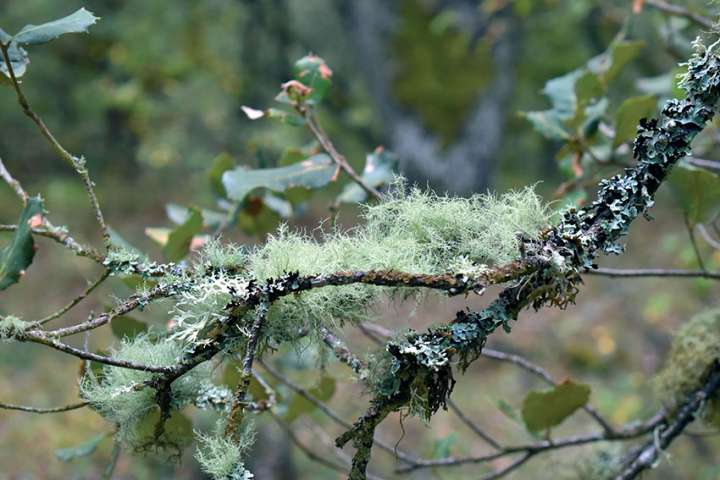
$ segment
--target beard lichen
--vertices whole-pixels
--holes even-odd
[[[720,357],[720,309],[714,309],[699,314],[683,325],[674,336],[669,356],[663,369],[657,375],[654,381],[658,396],[668,407],[675,409],[687,400],[688,395],[702,387],[706,370]],[[720,399],[714,398],[709,401],[702,417],[715,424],[720,426]]]
[[[10,315],[6,316],[0,317],[0,340],[9,341],[19,339],[27,329],[33,326],[34,324],[25,321],[15,316]]]
[[[550,211],[531,187],[501,195],[476,195],[466,199],[441,196],[415,188],[405,192],[404,183],[398,182],[391,194],[378,204],[364,207],[361,225],[346,231],[321,232],[315,237],[282,226],[265,244],[249,251],[212,242],[202,251],[197,265],[194,285],[178,295],[178,300],[172,312],[176,326],[172,337],[190,343],[203,343],[203,332],[227,315],[226,307],[232,299],[243,298],[252,282],[262,283],[272,278],[281,278],[290,271],[301,276],[353,271],[391,270],[415,274],[441,274],[449,272],[468,275],[478,274],[488,267],[518,258],[521,241],[538,238],[541,230],[550,220]],[[346,322],[356,322],[366,318],[368,310],[383,294],[406,294],[409,290],[356,284],[348,286],[329,286],[278,299],[269,308],[265,336],[277,343],[297,340],[299,332],[312,334],[321,327]]]
[[[80,394],[100,415],[119,426],[116,438],[120,443],[134,450],[146,450],[150,447],[146,433],[147,426],[143,423],[157,413],[158,405],[155,390],[145,384],[153,380],[153,373],[105,365],[97,378],[89,368],[80,383]],[[154,341],[143,334],[132,339],[125,339],[113,353],[113,358],[141,363],[150,366],[159,367],[176,365],[183,356],[182,344],[167,338],[160,341]],[[199,393],[203,391],[211,374],[209,365],[201,365],[171,383],[170,408],[175,411],[195,401]]]
[[[253,474],[244,467],[243,458],[248,449],[253,445],[255,435],[252,423],[248,422],[243,425],[241,431],[238,432],[237,439],[228,438],[224,434],[224,421],[218,421],[215,428],[214,432],[210,433],[195,432],[198,445],[195,457],[204,472],[214,480],[248,480],[255,478]]]

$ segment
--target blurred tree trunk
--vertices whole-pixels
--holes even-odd
[[[256,440],[252,452],[248,457],[248,466],[257,479],[278,480],[291,480],[299,478],[292,458],[291,445],[287,435],[275,424],[266,424],[258,427]]]
[[[413,180],[428,181],[437,188],[460,194],[483,190],[490,186],[496,169],[504,132],[505,116],[514,86],[516,56],[519,46],[519,23],[507,9],[488,16],[483,14],[475,0],[453,0],[437,6],[442,7],[442,12],[452,12],[458,27],[472,37],[471,49],[475,47],[480,38],[490,39],[491,65],[490,77],[483,86],[480,80],[474,98],[470,98],[467,113],[461,118],[457,133],[451,141],[444,141],[438,133],[427,126],[419,115],[398,102],[393,87],[399,59],[393,56],[392,41],[402,19],[396,2],[385,2],[381,0],[365,0],[361,2],[352,2],[346,13],[349,19],[360,65],[382,120],[387,146],[400,156],[402,172]],[[433,102],[433,97],[419,100]]]

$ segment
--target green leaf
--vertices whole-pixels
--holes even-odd
[[[588,68],[599,76],[602,82],[606,85],[618,75],[625,65],[637,57],[642,49],[646,44],[642,41],[633,41],[622,40],[613,42],[608,50],[602,54],[592,59],[588,63]]]
[[[306,100],[309,103],[319,103],[325,96],[331,84],[332,72],[323,59],[315,55],[307,55],[296,62],[293,69],[293,73],[296,79],[308,87],[312,89]]]
[[[450,457],[451,453],[451,447],[458,441],[458,436],[454,431],[445,437],[440,439],[435,440],[433,447],[433,452],[432,457],[435,459],[441,459]]]
[[[135,253],[139,255],[143,255],[142,252],[131,244],[114,229],[112,227],[108,227],[108,232],[110,239],[111,244],[115,247],[121,249],[127,250],[131,252]]]
[[[145,234],[159,245],[163,247],[167,244],[170,233],[172,229],[163,227],[146,227],[145,230]]]
[[[575,86],[577,81],[584,76],[584,69],[578,69],[562,76],[549,80],[545,85],[542,92],[551,100],[552,108],[561,119],[568,119],[573,117],[575,113],[577,104],[577,99],[575,91]]]
[[[638,124],[641,119],[652,116],[655,112],[657,101],[653,95],[645,95],[629,98],[622,103],[618,109],[616,115],[615,136],[613,142],[613,148],[616,148],[623,143],[631,139],[635,136]]]
[[[177,262],[184,258],[189,253],[194,236],[200,233],[203,227],[203,220],[202,213],[198,209],[194,207],[190,209],[190,214],[184,223],[173,230],[169,233],[167,241],[163,249],[163,253],[168,260],[172,262]]]
[[[565,419],[588,402],[591,390],[589,385],[575,383],[570,380],[566,380],[552,389],[543,391],[530,391],[523,401],[522,416],[528,431],[535,432],[545,430],[558,425]]]
[[[292,398],[285,414],[285,420],[289,423],[293,421],[305,413],[309,413],[315,410],[316,406],[310,401],[296,393]],[[336,382],[334,378],[329,376],[323,376],[318,385],[308,390],[308,393],[320,401],[325,402],[331,399],[336,389]]]
[[[18,46],[14,41],[8,48],[8,56],[14,73],[17,79],[25,74],[27,66],[29,62],[28,54],[23,48]],[[0,71],[4,76],[0,76],[0,80],[6,81],[4,82],[10,85],[10,73],[4,60],[4,56],[0,55]]]
[[[530,122],[536,131],[549,140],[559,140],[564,141],[570,139],[570,134],[566,129],[561,118],[552,110],[547,110],[545,111],[523,112],[523,116]]]
[[[604,94],[604,88],[600,80],[597,75],[589,71],[585,71],[576,81],[574,86],[577,102],[580,106],[584,106],[594,102]]]
[[[166,213],[169,219],[175,224],[180,225],[186,222],[191,217],[191,209],[180,205],[171,203],[172,204],[166,204]],[[215,211],[214,210],[202,209],[201,211],[204,227],[214,227],[219,225],[225,221],[227,214]]]
[[[274,191],[281,192],[292,187],[318,188],[324,186],[334,179],[337,169],[330,157],[324,154],[317,154],[301,162],[286,167],[252,170],[242,167],[225,172],[221,178],[229,198],[236,201],[243,201],[248,193],[259,187],[264,187]]]
[[[1,27],[0,29],[0,43],[4,44],[5,45],[9,43],[12,40],[12,36],[11,36],[5,32]]]
[[[673,170],[669,179],[669,183],[687,217],[690,224],[694,225],[706,221],[712,214],[720,209],[720,177],[706,170],[682,163]]]
[[[39,25],[26,25],[13,37],[13,41],[19,44],[33,45],[47,42],[67,33],[74,33],[87,32],[89,27],[97,22],[98,18],[84,8],[81,8],[72,14],[60,19]]]
[[[148,325],[129,316],[125,315],[111,319],[111,331],[117,338],[122,339],[126,338],[131,340],[140,334],[148,331]]]
[[[28,267],[31,264],[35,254],[35,246],[31,231],[31,222],[34,217],[43,213],[43,203],[40,197],[31,197],[22,212],[17,224],[17,228],[10,242],[0,253],[0,291],[6,289],[13,284],[17,283]]]
[[[579,79],[584,78],[585,69],[578,69],[561,76],[550,80],[545,84],[543,92],[551,102],[552,108],[544,111],[523,112],[522,114],[532,125],[536,131],[548,139],[565,141],[571,137],[564,122],[576,117],[577,106],[576,83]]]
[[[497,399],[495,402],[498,408],[506,417],[519,425],[522,425],[522,422],[518,413],[514,407],[504,399]]]
[[[81,444],[74,447],[59,449],[55,450],[55,455],[59,460],[67,462],[74,459],[88,456],[92,454],[103,440],[108,437],[108,434],[104,433],[92,438]]]
[[[276,213],[281,217],[286,219],[292,216],[293,210],[292,204],[286,200],[270,193],[266,192],[264,196],[263,194],[262,200],[265,206],[271,210]]]
[[[211,167],[208,172],[208,177],[212,188],[215,194],[221,197],[226,197],[227,195],[222,180],[222,176],[224,172],[233,168],[236,164],[232,156],[226,153],[222,153],[214,159]]]
[[[362,180],[371,187],[378,188],[391,182],[394,177],[394,173],[398,160],[397,155],[380,148],[374,152],[366,156],[366,163],[361,176]],[[338,198],[338,201],[346,203],[359,203],[364,201],[367,197],[367,193],[357,183],[353,182],[345,186]]]

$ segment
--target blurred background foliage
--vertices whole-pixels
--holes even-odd
[[[683,17],[669,16],[647,5],[635,14],[630,0],[416,0],[344,2],[325,0],[125,0],[90,0],[82,5],[103,18],[90,35],[75,35],[31,51],[31,63],[23,82],[28,98],[68,149],[85,155],[110,224],[130,242],[162,260],[165,229],[186,220],[186,206],[237,213],[224,238],[246,244],[258,243],[282,221],[310,229],[336,216],[345,227],[356,222],[354,205],[337,207],[335,200],[349,181],[342,176],[314,194],[300,187],[273,193],[257,189],[232,204],[218,179],[223,171],[242,165],[251,169],[289,166],[320,151],[303,129],[270,119],[250,120],[241,107],[269,108],[297,59],[311,52],[323,57],[333,72],[333,84],[318,112],[320,122],[357,171],[362,171],[368,154],[382,145],[398,159],[398,171],[417,183],[456,194],[534,185],[550,200],[578,203],[591,194],[599,177],[615,172],[630,161],[628,142],[640,117],[655,114],[657,105],[676,94],[677,63],[690,56],[690,41],[704,30]],[[492,337],[491,345],[522,353],[560,378],[568,376],[593,386],[591,399],[614,423],[626,422],[653,413],[664,400],[654,396],[648,378],[661,368],[673,332],[694,313],[717,304],[718,284],[705,280],[611,280],[592,277],[573,309],[523,315],[512,335]],[[104,428],[101,420],[90,412],[78,411],[47,419],[0,411],[0,478],[96,478],[108,461],[111,446],[105,441],[94,455],[65,464],[52,456],[57,448],[76,445]],[[89,241],[98,241],[81,183],[50,151],[17,106],[11,88],[0,88],[0,156],[32,193],[41,192],[53,216]],[[697,204],[717,206],[717,181],[684,171],[687,177],[660,191],[655,223],[634,226],[625,258],[606,260],[608,265],[696,268],[697,261],[683,218],[700,224],[711,216]],[[508,366],[482,360],[460,380],[454,399],[498,437],[522,441],[528,434],[505,414],[519,407],[528,389],[540,387],[536,380]],[[5,401],[51,404],[74,398],[74,362],[36,347],[0,344],[0,391]],[[0,313],[21,312],[29,318],[44,315],[68,299],[47,285],[65,285],[80,291],[94,268],[43,245],[23,284],[0,294]],[[406,418],[403,437],[397,424],[384,426],[380,435],[424,455],[438,457],[482,452],[482,445],[452,416],[441,412],[428,427]],[[259,478],[337,478],[289,446],[286,436],[267,419],[259,419],[261,440],[254,469]],[[713,436],[690,436],[673,446],[674,462],[665,462],[647,478],[718,478],[717,441]],[[457,306],[483,304],[485,298],[424,303],[414,313],[402,302],[378,307],[375,320],[394,330],[420,328],[444,318]],[[8,31],[65,15],[82,6],[72,0],[8,0],[0,3],[0,25]],[[202,478],[190,455],[177,471],[155,459],[122,455],[116,478]],[[281,365],[307,388],[328,386],[317,370],[318,352],[305,351],[286,355]],[[350,420],[365,404],[346,370],[332,368],[334,404]],[[303,440],[322,446],[337,430],[308,408],[293,423]],[[541,478],[539,471],[575,472],[563,451],[507,478]],[[0,223],[13,223],[20,209],[9,188],[0,188]],[[710,158],[717,154],[718,129],[714,125],[697,142],[695,155]],[[464,478],[481,476],[481,466],[440,472],[419,472],[411,478]],[[676,3],[711,18],[718,8],[701,0]],[[699,241],[707,268],[720,266],[720,252]],[[118,281],[102,288],[107,295],[127,296],[128,288]],[[357,348],[371,348],[364,337],[347,331]],[[160,323],[165,312],[157,307],[143,316]],[[392,459],[378,453],[377,466],[391,467]],[[617,45],[628,55],[622,62],[612,55]],[[588,426],[585,418],[572,418],[568,426]],[[88,301],[85,312],[106,306]]]

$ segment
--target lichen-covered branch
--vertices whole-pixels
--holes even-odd
[[[336,443],[341,447],[351,441],[357,449],[350,478],[354,480],[365,478],[375,427],[391,412],[406,408],[427,418],[446,404],[455,384],[450,361],[456,358],[462,370],[477,358],[489,335],[500,327],[509,332],[511,323],[525,307],[555,306],[564,308],[575,300],[583,271],[593,268],[595,257],[601,253],[620,253],[623,249],[617,242],[628,230],[633,221],[653,206],[655,193],[676,163],[690,152],[690,143],[713,116],[720,94],[720,59],[714,51],[716,45],[706,48],[696,41],[696,52],[688,64],[688,71],[681,84],[686,93],[686,99],[668,101],[659,119],[642,120],[635,140],[633,153],[638,165],[601,183],[596,200],[586,208],[566,211],[558,225],[547,231],[540,241],[526,242],[522,254],[546,258],[547,266],[531,273],[503,291],[489,307],[478,312],[458,312],[454,320],[448,324],[420,333],[413,332],[388,344],[384,367],[385,371],[377,383],[376,394],[367,413],[356,422],[353,428],[338,438]]]
[[[693,393],[674,415],[669,415],[655,436],[642,446],[626,463],[624,470],[617,476],[617,480],[630,480],[636,478],[641,472],[654,466],[661,452],[669,446],[685,429],[691,423],[697,418],[704,405],[715,395],[720,388],[720,358],[709,367],[703,387]]]

